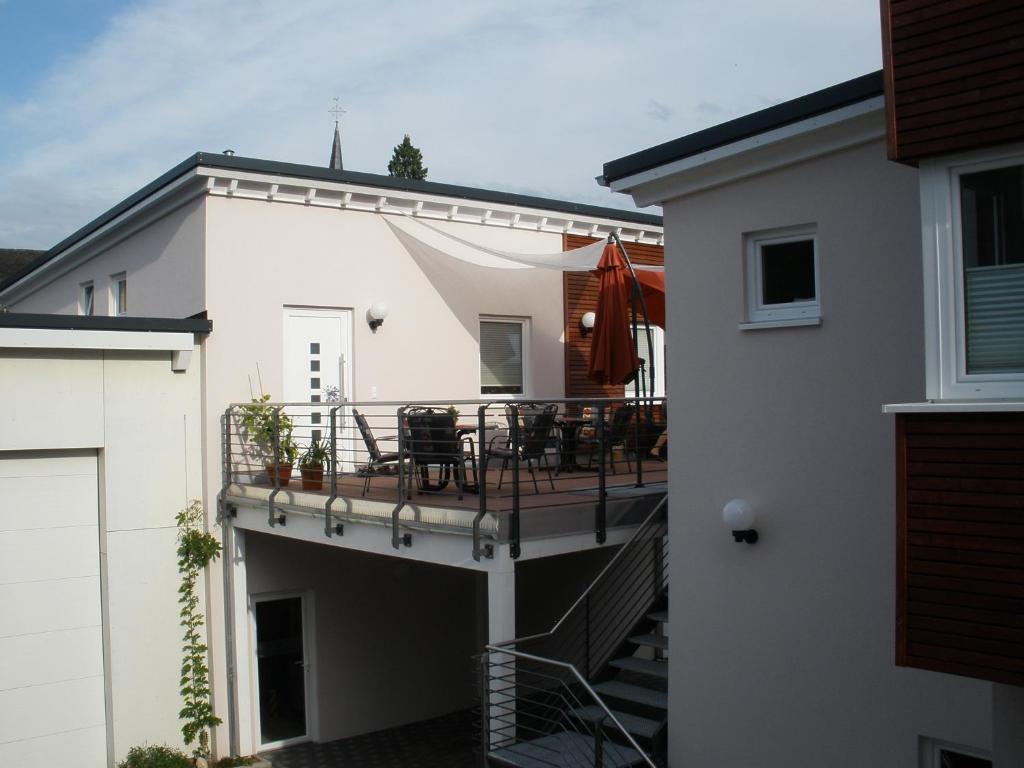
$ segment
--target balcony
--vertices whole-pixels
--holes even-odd
[[[411,546],[413,533],[464,536],[475,561],[493,556],[495,545],[507,545],[511,558],[519,558],[524,542],[576,534],[592,534],[597,544],[605,543],[609,531],[638,525],[667,492],[667,463],[649,454],[664,427],[664,399],[651,399],[553,400],[522,402],[490,401],[263,403],[230,405],[222,418],[223,480],[221,515],[234,514],[239,507],[265,509],[269,528],[287,525],[290,516],[321,518],[326,537],[343,536],[351,524],[386,526],[394,549]],[[319,445],[322,471],[300,472]]]

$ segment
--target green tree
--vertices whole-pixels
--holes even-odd
[[[411,143],[409,135],[405,134],[402,142],[394,148],[393,156],[388,165],[388,174],[393,177],[423,180],[427,177],[428,169],[423,166],[423,160],[421,151]]]

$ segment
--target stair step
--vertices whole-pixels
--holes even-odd
[[[612,660],[608,665],[618,669],[626,670],[667,680],[668,676],[667,664],[662,661],[649,660],[629,657]]]
[[[649,619],[660,622],[668,622],[669,615],[667,610],[663,610],[648,614],[647,617]]]
[[[646,706],[661,709],[667,709],[667,692],[614,680],[610,680],[593,686],[594,690],[603,696],[608,696]]]
[[[521,742],[489,752],[488,758],[498,764],[523,768],[543,768],[595,765],[594,738],[573,732],[559,732],[527,742]],[[604,739],[603,765],[609,768],[625,768],[642,763],[643,759],[640,753],[633,749],[616,744]]]
[[[651,634],[645,635],[631,636],[628,641],[637,645],[650,647],[662,650],[668,650],[668,637]]]
[[[627,713],[612,710],[612,714],[630,734],[652,740],[665,723],[663,722]],[[597,705],[590,705],[578,709],[572,710],[572,714],[578,718],[587,722],[595,723],[607,716],[605,710]]]

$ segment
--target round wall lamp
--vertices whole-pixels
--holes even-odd
[[[382,325],[389,312],[389,308],[387,304],[383,302],[374,302],[367,311],[367,318],[369,326],[374,332]]]
[[[751,544],[758,542],[758,532],[753,528],[756,517],[755,513],[750,503],[742,499],[732,499],[724,505],[722,512],[723,522],[731,531],[736,543],[744,542]]]
[[[591,333],[596,321],[596,316],[595,312],[591,311],[583,314],[580,323],[582,336],[586,336]]]

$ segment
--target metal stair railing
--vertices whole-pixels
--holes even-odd
[[[668,584],[667,500],[665,496],[563,616],[546,632],[489,645],[481,656],[480,694],[482,705],[481,722],[485,752],[536,740],[545,727],[548,734],[578,731],[581,726],[567,727],[578,722],[571,714],[576,707],[555,707],[570,691],[574,699],[587,698],[608,714],[603,727],[612,729],[653,767],[654,763],[615,718],[588,681],[601,671],[662,594]],[[553,710],[540,719],[533,712]],[[600,733],[601,722],[595,726]]]
[[[561,767],[568,766],[629,766],[641,762],[650,768],[657,767],[573,665],[513,650],[489,648],[491,652],[481,655],[481,678],[484,685],[485,754],[508,762],[516,756],[528,757],[532,763]],[[588,705],[598,706],[604,715],[587,721],[574,717],[570,714]],[[624,744],[607,738],[612,730]]]

